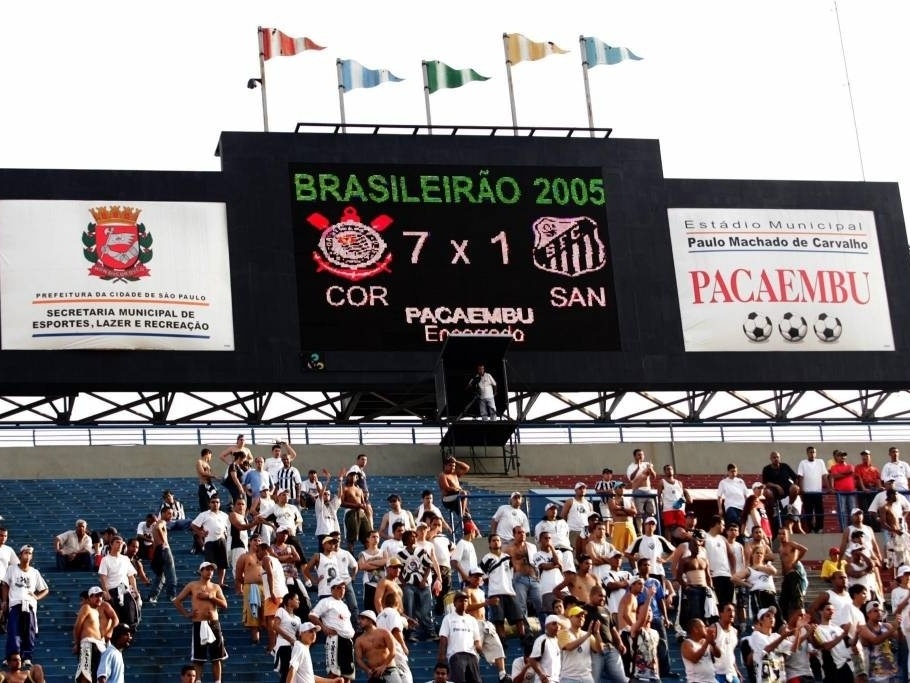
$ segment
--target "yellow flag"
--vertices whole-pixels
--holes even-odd
[[[535,42],[530,40],[521,34],[504,34],[507,41],[507,56],[509,63],[514,64],[525,60],[532,61],[541,59],[552,54],[563,54],[568,52],[552,42]]]

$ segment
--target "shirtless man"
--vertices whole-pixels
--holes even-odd
[[[783,579],[780,590],[779,602],[783,618],[786,622],[795,610],[801,610],[804,606],[805,594],[808,584],[808,579],[801,560],[808,551],[807,547],[792,540],[789,530],[785,527],[781,527],[778,532],[779,546],[779,557],[781,562]]]
[[[366,672],[368,677],[368,683],[378,683],[382,681],[389,683],[401,683],[400,673],[394,665],[395,651],[395,645],[390,632],[376,627],[376,614],[371,610],[364,610],[359,613],[358,619],[362,632],[355,642],[355,660],[358,666]]]
[[[372,529],[371,518],[372,511],[366,500],[366,494],[356,483],[356,473],[350,472],[345,476],[341,491],[341,507],[346,509],[344,520],[345,532],[348,550],[352,552],[355,541],[359,541],[365,548],[367,537]]]
[[[375,591],[373,607],[381,612],[384,607],[394,607],[400,614],[404,615],[403,600],[403,590],[398,580],[402,564],[401,560],[397,556],[393,556],[389,560],[386,567],[386,576],[379,581]],[[386,594],[391,594],[397,597],[392,605],[386,605]]]
[[[209,510],[209,499],[212,493],[217,492],[217,488],[214,486],[213,481],[215,477],[211,465],[213,454],[211,450],[207,448],[203,448],[196,463],[196,471],[199,484],[198,491],[199,512]]]
[[[211,661],[213,681],[220,681],[222,677],[222,661],[228,657],[221,631],[218,612],[219,608],[226,609],[228,604],[220,585],[213,583],[212,577],[217,565],[210,562],[202,562],[199,567],[200,579],[187,584],[172,602],[180,614],[193,622],[191,653],[190,659],[196,670],[198,679],[202,678],[204,662]],[[204,624],[214,637],[214,641],[206,644],[202,644],[201,633]],[[187,611],[183,604],[188,596],[191,600],[191,610]]]
[[[76,619],[73,629],[73,652],[78,656],[77,672],[75,680],[79,683],[94,683],[101,654],[106,647],[105,641],[110,638],[114,627],[119,622],[112,608],[103,601],[103,592],[100,587],[94,586],[88,590],[88,597],[81,607]],[[102,630],[101,613],[102,604],[106,606],[111,612],[111,618],[105,620],[105,630]]]
[[[706,620],[705,607],[705,601],[708,595],[708,589],[713,588],[707,556],[704,548],[706,535],[699,529],[700,533],[696,533],[689,543],[690,555],[680,560],[678,570],[678,579],[681,583],[683,599],[680,623],[688,625],[692,619]]]
[[[598,579],[591,571],[592,565],[592,561],[589,556],[582,554],[577,558],[577,567],[575,572],[566,570],[564,580],[553,589],[553,593],[558,594],[563,588],[567,588],[578,604],[583,604],[587,601],[591,589],[599,583]]]
[[[521,525],[513,527],[513,539],[503,549],[511,558],[513,570],[513,585],[521,612],[527,618],[528,610],[528,602],[530,602],[535,614],[539,615],[542,611],[542,605],[539,584],[539,576],[537,568],[531,560],[538,550],[535,545],[526,541],[527,533]]]
[[[625,649],[623,657],[624,669],[628,672],[634,650],[632,638],[632,632],[636,627],[638,620],[638,596],[643,591],[644,579],[636,575],[632,580],[627,591],[620,601],[617,613],[617,628],[620,633],[620,637]]]
[[[166,506],[161,513],[161,518],[154,522],[151,529],[153,547],[150,565],[155,576],[149,596],[149,602],[153,604],[157,602],[161,591],[165,590],[167,597],[172,600],[176,593],[176,572],[174,558],[169,544],[168,533],[168,526],[172,520],[174,512],[172,508]]]
[[[254,534],[249,540],[249,546],[248,551],[239,557],[234,568],[235,586],[235,592],[243,596],[241,624],[250,631],[250,642],[258,645],[260,637],[260,629],[263,623],[262,618],[262,566],[259,560],[258,553],[260,542],[259,536]],[[250,603],[251,593],[255,590],[259,595],[259,607],[254,610]]]
[[[441,494],[443,505],[446,509],[458,513],[462,518],[468,511],[468,503],[467,498],[468,492],[461,487],[459,477],[465,475],[470,469],[469,465],[458,460],[453,456],[449,456],[445,459],[443,471],[438,475],[437,479]]]
[[[20,652],[11,652],[7,657],[8,672],[0,673],[0,683],[45,683],[45,679],[42,666],[33,663],[28,670],[22,670],[23,660]]]

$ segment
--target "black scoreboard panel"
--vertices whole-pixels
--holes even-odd
[[[431,378],[446,334],[476,335],[505,332],[513,336],[507,355],[510,389],[553,390],[844,387],[910,388],[909,314],[910,258],[897,185],[881,183],[683,180],[663,179],[658,141],[511,137],[223,133],[219,146],[221,173],[0,170],[0,198],[226,202],[235,350],[226,352],[122,351],[0,351],[0,392],[26,394],[94,390],[406,390]],[[685,352],[667,209],[690,208],[863,210],[874,212],[893,331],[894,351],[791,353]]]

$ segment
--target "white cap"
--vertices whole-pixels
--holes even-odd
[[[773,614],[777,612],[776,607],[772,606],[760,609],[757,614],[756,620],[761,620],[766,614],[771,613]]]
[[[576,490],[580,488],[587,488],[586,484],[583,482],[579,481],[575,483],[574,488]]]
[[[377,622],[377,617],[374,611],[367,609],[359,612],[359,616],[367,618],[371,620],[375,625]]]
[[[559,616],[552,614],[546,618],[545,622],[545,626],[554,623],[555,623],[561,626],[562,622]]]
[[[764,483],[759,481],[755,481],[751,486],[752,490],[756,490],[755,489],[764,487]]]
[[[904,565],[898,568],[896,576],[899,578],[907,574],[910,574],[910,566]]]
[[[298,628],[298,634],[313,630],[317,632],[321,630],[319,626],[311,622],[307,621],[303,621]]]

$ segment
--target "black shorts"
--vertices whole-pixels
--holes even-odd
[[[226,544],[224,540],[219,540],[204,543],[204,557],[207,562],[214,563],[219,570],[226,570],[229,566],[227,554]]]
[[[494,623],[501,623],[507,620],[510,624],[514,625],[524,620],[525,616],[522,614],[515,596],[509,595],[489,596],[499,598],[499,604],[495,606],[487,606],[489,620]]]
[[[191,653],[190,660],[194,662],[219,661],[227,659],[228,655],[224,643],[219,621],[216,620],[207,622],[215,635],[215,641],[207,644],[200,643],[200,636],[201,622],[193,622]]]

